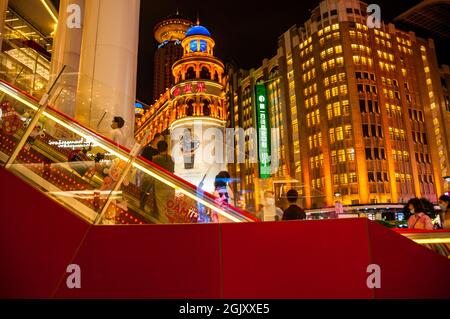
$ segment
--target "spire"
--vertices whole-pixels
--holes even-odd
[[[197,18],[196,25],[199,26],[200,24],[199,14],[197,11]]]
[[[179,10],[180,9],[176,8],[176,15],[179,16]]]

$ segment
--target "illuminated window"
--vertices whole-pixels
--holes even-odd
[[[339,141],[344,139],[343,128],[341,127],[337,127],[335,131],[336,131],[336,139],[339,140]]]
[[[346,125],[345,128],[345,138],[348,139],[352,138],[352,126],[350,125]]]
[[[334,143],[335,141],[335,130],[333,128],[329,129],[329,131],[330,143]]]
[[[341,163],[346,161],[345,154],[345,150],[341,149],[339,150],[338,151],[338,162],[340,162]]]
[[[350,161],[354,161],[355,159],[355,152],[353,148],[349,148],[348,150],[347,148],[347,160]]]
[[[327,115],[328,119],[332,119],[333,117],[333,111],[332,106],[333,105],[329,104],[327,106]]]
[[[339,102],[335,102],[334,104],[333,102],[333,106],[334,116],[336,117],[341,115],[341,111],[340,104]]]
[[[344,57],[338,57],[337,59],[336,57],[336,62],[337,66],[342,66],[344,65],[343,58]]]

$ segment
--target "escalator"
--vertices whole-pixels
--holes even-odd
[[[131,151],[90,130],[63,114],[30,96],[6,82],[0,81],[1,110],[0,125],[0,163],[4,168],[83,219],[90,223],[114,225],[119,224],[180,223],[245,222],[257,221],[252,215],[226,204],[218,205],[212,195],[201,190],[150,162],[136,155],[139,149],[137,145]]]

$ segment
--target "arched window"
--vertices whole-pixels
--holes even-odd
[[[211,115],[211,111],[210,104],[209,100],[205,99],[202,100],[203,106],[203,115],[205,116],[209,116]]]
[[[218,81],[217,82],[219,81],[219,75],[218,77],[219,72],[217,71],[215,71],[214,74],[214,81]]]
[[[202,67],[200,74],[200,78],[203,79],[209,79],[211,78],[211,74],[208,68],[204,66],[205,67]]]
[[[186,74],[185,79],[187,80],[191,80],[196,78],[196,73],[194,69],[194,67],[189,67],[186,72]]]

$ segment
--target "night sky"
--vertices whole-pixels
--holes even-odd
[[[309,18],[311,9],[315,9],[321,0],[271,0],[272,5],[268,6],[265,1],[243,0],[225,0],[221,1],[205,0],[188,1],[184,0],[141,0],[140,32],[138,66],[137,91],[136,98],[148,104],[152,104],[153,72],[153,59],[157,43],[153,36],[153,29],[155,24],[162,19],[175,13],[178,7],[180,13],[195,22],[198,12],[201,24],[208,28],[216,42],[215,54],[225,62],[233,62],[242,68],[247,69],[259,66],[264,58],[270,58],[276,53],[278,37],[294,24],[301,25]],[[378,0],[373,2],[380,5],[382,18],[386,23],[421,1],[419,0]],[[437,42],[439,62],[450,64],[450,55],[446,54],[450,46]],[[52,0],[58,8],[58,0]]]
[[[259,66],[264,58],[269,58],[276,54],[278,37],[294,24],[301,25],[310,17],[310,10],[319,4],[320,0],[272,0],[273,6],[267,6],[264,1],[242,0],[208,1],[202,0],[193,1],[166,0],[141,0],[141,8],[138,77],[137,99],[152,105],[153,69],[153,58],[157,43],[153,36],[153,27],[161,19],[175,13],[178,7],[181,14],[195,21],[198,11],[201,24],[208,28],[216,42],[215,54],[225,62],[234,61],[239,67],[247,69]],[[380,5],[383,20],[388,21],[420,1],[421,0],[404,0],[400,1],[388,0],[377,0],[376,3]]]

